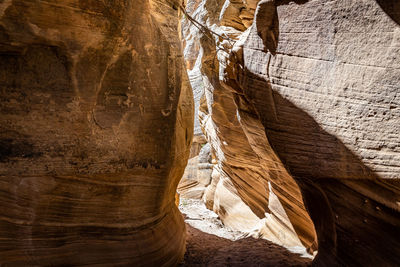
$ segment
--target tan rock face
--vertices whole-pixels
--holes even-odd
[[[211,150],[210,145],[202,139],[203,142],[200,146],[200,150],[196,155],[189,159],[187,166],[178,186],[178,190],[180,197],[185,198],[196,199],[200,199],[202,198],[206,188],[211,182],[211,176],[213,169]],[[192,145],[192,152],[194,147],[199,146],[195,139]]]
[[[229,13],[229,20],[239,21],[234,12],[226,13],[230,5],[238,5],[237,1],[218,2],[205,0],[191,13],[194,17],[219,35],[210,34],[212,41],[200,32],[194,39],[194,34],[186,35],[186,43],[200,42],[197,67],[202,71],[205,92],[203,102],[200,107],[200,122],[218,158],[219,174],[206,196],[225,224],[237,229],[264,224],[256,230],[266,238],[290,246],[300,242],[306,247],[316,247],[313,224],[318,235],[318,254],[314,264],[398,265],[400,225],[399,206],[400,194],[400,152],[399,148],[400,116],[400,48],[399,3],[393,1],[259,1],[251,27],[245,31],[234,23],[228,24],[224,21],[224,15]],[[241,223],[247,218],[246,226]]]
[[[302,246],[312,251],[318,247],[318,255],[314,263],[322,265],[339,264],[365,266],[400,265],[400,218],[399,213],[400,133],[400,6],[396,0],[336,0],[332,1],[282,0],[189,0],[186,6],[194,18],[214,32],[195,27],[186,20],[183,30],[186,60],[200,115],[196,130],[202,129],[215,155],[216,163],[208,167],[205,185],[209,183],[202,196],[208,207],[214,209],[226,225],[287,246]],[[184,224],[174,202],[176,188],[189,155],[193,131],[192,96],[182,62],[178,22],[180,1],[157,0],[141,1],[40,1],[4,0],[0,5],[0,265],[25,266],[90,265],[155,266],[176,264],[184,253]]]
[[[236,78],[232,65],[228,60],[229,52],[226,52],[242,34],[241,30],[243,26],[234,28],[227,20],[241,20],[238,16],[234,18],[228,11],[239,5],[235,2],[232,8],[227,1],[222,9],[215,1],[202,1],[191,13],[198,21],[214,31],[221,36],[206,36],[196,27],[190,23],[184,24],[184,35],[186,43],[185,56],[190,60],[197,57],[190,73],[202,72],[202,81],[201,86],[205,90],[199,105],[199,111],[200,123],[216,156],[217,162],[213,169],[212,176],[212,181],[205,191],[203,198],[207,206],[215,211],[227,226],[236,230],[251,232],[255,236],[261,236],[287,246],[303,246],[310,249],[316,241],[313,225],[305,209],[299,188],[293,179],[287,172],[268,144],[263,126],[257,118],[253,119],[248,115],[244,121],[245,113],[239,116],[236,102],[238,95],[232,93],[237,88],[229,88],[231,81]],[[192,79],[192,85],[195,91],[199,83],[198,79]],[[196,47],[201,47],[198,51],[192,48]],[[209,38],[217,38],[216,42]],[[226,40],[228,37],[234,41]]]
[[[193,132],[192,101],[191,91],[183,66],[180,43],[177,33],[179,12],[171,1],[3,1],[0,5],[0,208],[0,264],[53,266],[58,265],[136,265],[141,264],[170,265],[178,262],[184,251],[184,226],[181,215],[174,204],[175,189],[186,164]]]

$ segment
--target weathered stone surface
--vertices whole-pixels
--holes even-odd
[[[180,182],[178,185],[178,191],[181,198],[201,199],[207,186],[211,183],[211,176],[213,168],[210,146],[207,142],[206,144],[203,143],[199,154],[189,159],[187,166]]]
[[[184,226],[182,217],[174,203],[175,190],[187,160],[192,136],[192,95],[183,66],[179,37],[178,9],[173,1],[9,1],[0,2],[0,252],[0,265],[17,266],[100,265],[104,266],[173,265],[184,255]]]
[[[287,246],[304,246],[311,250],[316,239],[312,223],[305,210],[300,191],[297,185],[277,159],[271,157],[271,150],[266,140],[264,128],[260,121],[255,120],[251,122],[246,119],[247,126],[239,119],[235,96],[225,83],[221,83],[227,64],[227,49],[234,43],[218,36],[205,36],[202,30],[187,22],[184,26],[185,45],[191,48],[199,46],[199,51],[186,49],[185,57],[195,63],[189,64],[193,71],[198,69],[202,74],[204,94],[199,104],[199,111],[200,123],[216,156],[217,162],[212,173],[212,181],[205,191],[203,198],[207,206],[217,212],[224,223],[231,228],[252,233],[256,236],[261,236]],[[243,25],[236,27],[229,24],[229,20],[241,21],[240,17],[233,18],[233,13],[229,11],[238,6],[237,2],[231,8],[228,0],[222,8],[223,1],[200,1],[194,10],[188,1],[188,6],[192,16],[201,23],[226,38],[237,39],[242,33]],[[265,152],[270,161],[263,161],[257,150]],[[215,46],[214,37],[217,39],[217,49]],[[198,82],[191,84],[195,89]],[[193,60],[196,55],[197,59]]]
[[[252,25],[245,32],[240,24],[240,15],[231,8],[242,5],[238,10],[247,10],[246,4],[239,1],[204,1],[197,4],[197,10],[192,12],[193,16],[220,36],[198,32],[196,39],[201,45],[198,62],[202,72],[205,90],[204,101],[200,108],[201,124],[216,153],[220,173],[217,184],[206,196],[212,197],[213,208],[225,223],[235,228],[241,228],[242,216],[248,219],[248,225],[264,218],[263,214],[267,213],[265,227],[257,230],[265,237],[287,245],[292,244],[297,236],[305,247],[315,246],[312,225],[306,213],[306,208],[313,221],[318,238],[318,255],[313,263],[324,265],[340,264],[366,266],[399,265],[400,207],[400,86],[400,4],[396,1],[343,1],[269,0],[259,1]],[[291,237],[279,236],[279,233],[291,233]],[[192,39],[187,34],[186,44]],[[227,36],[233,41],[220,37]]]
[[[350,264],[366,265],[399,264],[399,258],[391,256],[399,254],[398,236],[400,232],[400,221],[398,201],[400,196],[400,160],[399,140],[400,121],[399,104],[400,60],[398,56],[400,49],[400,28],[375,1],[335,1],[327,5],[316,1],[302,4],[276,6],[274,19],[266,17],[257,22],[262,29],[269,19],[276,21],[271,32],[264,37],[255,31],[250,33],[243,51],[246,72],[262,74],[257,77],[245,74],[252,79],[248,86],[242,87],[247,97],[251,99],[265,127],[268,138],[275,151],[301,187],[309,212],[315,223],[319,238],[319,255],[317,262],[328,262],[331,256],[335,257],[334,261]],[[248,56],[271,62],[262,70],[247,60]],[[255,97],[254,92],[270,91],[270,106],[259,102],[264,97]],[[301,33],[295,31],[299,25],[292,18],[307,17],[314,18],[301,23]],[[398,8],[400,4],[390,1]],[[277,46],[273,46],[272,35]],[[260,54],[259,47],[264,47]]]
[[[215,156],[210,183],[203,195],[206,204],[217,212],[226,225],[287,246],[303,246],[311,251],[319,247],[315,265],[400,266],[400,207],[400,139],[400,3],[395,0],[261,0],[191,0],[186,5],[192,16],[214,32],[195,27],[186,21],[183,28],[185,51],[190,80],[194,86],[199,118],[194,131],[203,130]],[[182,257],[184,246],[184,225],[174,202],[175,191],[188,157],[192,134],[192,94],[182,67],[178,20],[180,0],[112,1],[73,0],[41,1],[5,0],[0,3],[0,231],[0,264],[13,266],[102,265],[174,265]]]

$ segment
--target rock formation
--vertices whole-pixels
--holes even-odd
[[[138,1],[70,1],[66,0],[50,1],[5,0],[0,3],[0,258],[0,265],[9,266],[56,266],[97,265],[105,266],[174,265],[183,257],[185,242],[183,218],[174,204],[175,189],[186,165],[193,132],[193,98],[183,63],[179,35],[179,12],[177,2],[164,0]]]
[[[194,73],[198,72],[202,73],[202,84],[197,80],[191,80],[195,93],[199,83],[204,89],[204,95],[200,105],[200,123],[215,154],[217,161],[212,173],[212,181],[205,191],[203,198],[207,206],[215,211],[226,225],[235,230],[250,232],[256,236],[263,236],[279,244],[290,246],[303,246],[312,251],[316,241],[313,225],[305,209],[298,186],[282,166],[277,166],[277,159],[272,159],[268,162],[260,161],[262,157],[271,157],[271,148],[266,147],[267,142],[262,124],[258,121],[252,121],[253,125],[243,126],[238,113],[233,90],[228,88],[228,83],[220,79],[228,69],[227,58],[230,54],[228,50],[233,43],[230,39],[237,39],[241,34],[241,30],[245,29],[244,25],[235,27],[229,22],[241,20],[233,17],[233,9],[241,7],[236,4],[226,2],[221,13],[214,11],[222,8],[214,1],[204,1],[197,3],[188,1],[188,10],[195,19],[222,36],[216,36],[217,44],[213,40],[213,35],[206,35],[202,28],[189,20],[184,25],[184,37],[186,42],[185,57],[188,62],[187,66],[192,68],[189,72]],[[247,15],[254,13],[255,5],[253,9],[249,6]],[[257,150],[263,150],[264,155],[257,154]],[[251,17],[245,15],[246,24]],[[250,138],[259,138],[251,142]],[[251,133],[258,137],[250,137]],[[291,220],[287,217],[296,218]]]
[[[286,246],[302,246],[310,252],[318,251],[314,265],[400,266],[400,76],[400,3],[394,0],[190,0],[185,4],[188,14],[180,30],[181,0],[123,1],[65,0],[49,1],[3,0],[0,7],[0,266],[60,266],[73,265],[132,266],[168,266],[177,264],[184,254],[185,237],[182,217],[174,203],[175,191],[188,159],[194,130],[197,136],[204,132],[210,148],[196,144],[192,150],[194,171],[198,174],[202,163],[207,167],[195,193],[231,228],[248,232]],[[193,122],[193,109],[198,110],[199,118]],[[185,56],[188,76],[184,70],[182,50]],[[196,102],[194,106],[189,80],[192,84]],[[184,36],[181,48],[180,31]]]
[[[400,207],[400,27],[400,4],[395,0],[383,1],[365,0],[361,1],[283,0],[243,1],[193,0],[187,3],[189,16],[184,26],[185,56],[192,73],[196,69],[200,72],[204,95],[200,102],[200,123],[215,154],[217,162],[211,185],[207,188],[204,196],[206,203],[216,211],[225,224],[236,229],[251,231],[285,246],[302,245],[311,251],[318,247],[318,255],[313,262],[317,265],[330,265],[337,264],[365,266],[399,265]]]
[[[178,191],[181,197],[185,198],[198,199],[202,199],[204,193],[206,188],[210,185],[211,181],[211,176],[213,169],[211,150],[211,146],[207,143],[203,143],[200,150],[198,154],[191,158],[189,160],[184,173],[178,186]],[[199,143],[193,141],[192,148]]]

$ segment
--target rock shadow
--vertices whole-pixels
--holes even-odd
[[[396,266],[400,265],[400,258],[394,255],[400,255],[400,219],[399,209],[397,203],[400,192],[400,179],[383,179],[372,170],[340,140],[335,136],[326,132],[312,116],[275,90],[269,79],[265,79],[244,68],[237,79],[242,91],[236,95],[245,103],[249,103],[254,111],[254,116],[259,116],[271,147],[300,187],[305,205],[314,224],[318,238],[318,254],[314,261],[314,265],[326,265],[339,264],[369,266],[391,265]],[[264,43],[265,52],[275,56],[279,35],[279,20],[276,5],[292,2],[290,1],[277,1],[273,4],[266,1],[263,15],[256,18],[257,33]],[[377,1],[384,11],[399,24],[399,4],[395,1]],[[284,205],[287,212],[292,207]],[[294,229],[301,235],[300,229]],[[260,6],[258,12],[262,11]]]
[[[300,255],[292,253],[285,248],[264,239],[257,239],[249,237],[234,241],[203,232],[186,224],[188,235],[186,253],[183,262],[178,266],[283,266],[311,266],[311,260],[307,258],[302,258]]]
[[[396,236],[400,236],[400,215],[395,203],[400,191],[400,181],[383,179],[367,166],[335,136],[328,133],[306,112],[284,97],[272,87],[269,81],[264,80],[245,69],[244,74],[248,83],[244,89],[244,94],[240,96],[253,106],[265,128],[265,132],[271,147],[300,187],[304,203],[314,224],[318,237],[318,255],[315,260],[316,263],[332,264],[337,263],[356,264],[368,266],[372,263],[379,264],[400,264],[400,259],[394,256],[400,254],[400,242]],[[288,215],[291,207],[281,202]],[[294,229],[301,236],[300,229]]]
[[[385,13],[395,22],[399,25],[400,25],[400,1],[396,0],[375,0]]]
[[[272,113],[264,113],[262,120],[267,137],[273,149],[300,187],[305,205],[314,224],[318,236],[319,252],[316,261],[332,264],[337,262],[367,266],[372,263],[400,265],[400,259],[392,256],[400,253],[400,241],[395,237],[400,236],[400,215],[395,206],[396,197],[400,194],[400,180],[386,180],[381,178],[369,168],[336,137],[324,131],[321,127],[311,116],[275,91],[269,88],[272,92],[273,101],[275,105],[276,118]]]

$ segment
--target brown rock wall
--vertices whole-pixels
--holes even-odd
[[[175,190],[187,160],[192,137],[192,95],[183,66],[179,36],[179,12],[170,1],[3,1],[0,5],[0,199],[0,264],[17,266],[36,265],[44,266],[65,265],[173,265],[179,261],[184,251],[184,226],[182,218],[174,203]]]

